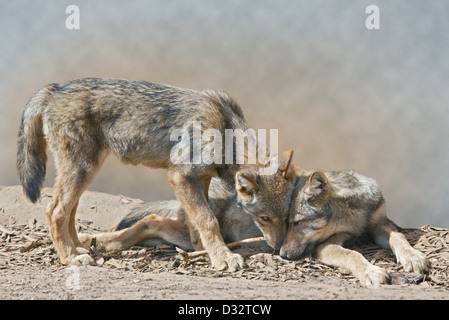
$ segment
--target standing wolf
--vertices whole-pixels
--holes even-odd
[[[240,180],[248,175],[258,175],[257,169],[262,164],[236,164],[200,163],[195,165],[172,162],[170,158],[171,151],[177,142],[171,141],[170,136],[174,129],[185,128],[192,134],[194,122],[201,122],[202,130],[213,129],[225,136],[225,129],[249,129],[239,105],[223,92],[214,90],[191,90],[142,81],[134,81],[113,79],[85,78],[62,84],[50,84],[39,90],[26,105],[19,132],[18,143],[17,166],[21,182],[27,197],[33,202],[38,201],[45,174],[47,144],[54,156],[57,174],[54,187],[54,195],[46,210],[52,238],[62,264],[85,264],[93,261],[79,241],[75,228],[75,216],[79,199],[102,165],[107,155],[113,153],[125,163],[140,164],[155,168],[166,168],[168,180],[185,211],[192,226],[192,242],[197,247],[203,246],[209,255],[213,266],[219,270],[228,269],[234,272],[244,264],[241,256],[233,253],[226,247],[220,232],[218,223],[207,201],[207,194],[211,177],[218,176],[233,185],[235,177]],[[263,203],[287,217],[292,186],[280,169],[268,177],[267,190],[280,190],[276,192],[265,192],[263,197],[258,197],[257,201]]]

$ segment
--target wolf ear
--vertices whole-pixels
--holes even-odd
[[[281,172],[282,176],[287,180],[292,180],[295,175],[294,167],[293,166],[291,162],[292,160],[293,154],[293,150],[291,149],[281,153],[278,159],[278,167]]]
[[[305,192],[312,197],[315,196],[328,194],[331,190],[331,186],[326,176],[323,172],[319,171],[314,171],[310,176],[307,181],[305,189]]]
[[[247,201],[251,201],[259,189],[258,179],[258,175],[250,170],[240,170],[235,174],[236,187],[239,197],[240,197]]]

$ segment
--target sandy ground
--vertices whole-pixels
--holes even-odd
[[[20,187],[0,187],[0,298],[5,299],[174,299],[200,300],[231,299],[235,300],[324,299],[380,299],[385,300],[400,299],[449,299],[449,255],[448,250],[449,234],[447,229],[427,227],[406,230],[407,239],[417,248],[426,253],[432,264],[432,270],[420,284],[384,285],[376,289],[362,288],[356,279],[309,258],[296,261],[284,260],[266,248],[262,249],[247,247],[237,249],[245,259],[247,268],[235,273],[220,272],[212,269],[207,258],[198,258],[187,264],[181,261],[174,247],[165,243],[152,247],[134,247],[114,257],[96,256],[98,266],[68,267],[60,264],[49,237],[43,211],[51,196],[51,189],[44,189],[42,200],[36,206],[28,202],[23,195]],[[78,224],[81,232],[95,232],[99,230],[109,230],[141,200],[93,192],[86,192],[82,197],[78,211]],[[355,249],[361,251],[372,263],[386,268],[388,272],[401,272],[401,267],[396,264],[392,254],[371,244],[356,244]]]

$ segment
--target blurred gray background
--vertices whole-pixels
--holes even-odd
[[[296,164],[309,169],[316,168],[331,170],[354,169],[377,179],[384,193],[390,218],[403,227],[417,227],[427,224],[449,228],[449,124],[449,1],[432,0],[358,1],[341,0],[297,1],[214,0],[170,1],[47,1],[1,0],[0,5],[0,102],[1,120],[0,185],[19,185],[15,167],[16,153],[16,138],[22,111],[29,98],[44,84],[91,76],[139,79],[196,89],[207,88],[222,88],[239,102],[252,128],[279,129],[279,151],[294,147]],[[124,165],[110,156],[89,190],[120,194],[145,200],[173,199],[174,195],[165,178],[165,171]],[[69,30],[65,28],[66,6],[77,4],[80,10],[80,30]],[[373,4],[380,8],[380,30],[369,30],[365,28],[366,7]],[[45,186],[51,186],[55,177],[51,156]]]

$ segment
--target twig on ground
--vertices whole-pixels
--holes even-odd
[[[176,247],[176,249],[181,256],[183,260],[187,263],[192,259],[202,256],[207,255],[207,251],[205,250],[196,251],[190,252],[185,251],[182,249],[178,247]],[[245,244],[255,243],[265,241],[264,237],[257,237],[253,238],[250,238],[226,244],[227,247],[231,249],[232,248]]]

